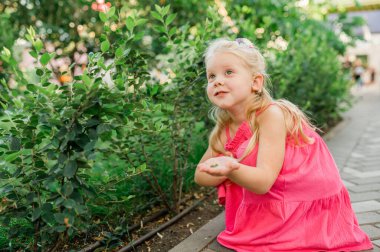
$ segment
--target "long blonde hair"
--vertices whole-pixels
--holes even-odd
[[[260,74],[264,75],[264,83],[262,91],[253,93],[251,101],[246,111],[246,116],[252,132],[252,136],[245,151],[239,161],[243,159],[252,151],[259,139],[259,125],[257,121],[256,111],[260,111],[272,103],[277,104],[283,111],[286,121],[292,123],[286,123],[287,135],[291,137],[296,145],[303,143],[310,143],[312,140],[304,133],[304,126],[308,127],[314,130],[316,129],[307,117],[297,106],[286,100],[282,99],[274,101],[266,87],[269,80],[266,69],[265,59],[257,48],[247,39],[240,38],[234,41],[223,39],[218,39],[211,42],[204,54],[206,66],[208,62],[216,52],[228,52],[242,59],[251,71],[253,75]],[[228,155],[222,142],[221,137],[223,131],[232,121],[232,119],[226,110],[213,106],[210,111],[209,116],[215,122],[215,126],[212,131],[209,138],[209,144],[214,154],[221,154]]]

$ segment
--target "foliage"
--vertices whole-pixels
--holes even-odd
[[[141,41],[141,35],[133,33],[136,26],[144,25],[144,20],[131,16],[125,21],[125,26],[113,32],[107,25],[118,18],[114,7],[107,13],[101,13],[100,17],[105,23],[105,33],[101,37],[101,53],[90,54],[90,63],[84,74],[75,78],[72,83],[60,87],[50,82],[52,71],[47,68],[47,64],[55,55],[44,50],[43,45],[31,27],[26,37],[35,49],[29,53],[41,64],[35,71],[40,78],[38,85],[27,83],[21,72],[18,82],[27,88],[20,96],[14,96],[3,81],[3,87],[7,92],[6,103],[2,103],[6,114],[1,118],[2,130],[1,155],[4,161],[2,165],[2,177],[7,178],[1,188],[2,206],[2,218],[6,226],[10,216],[27,219],[34,226],[35,232],[33,249],[49,244],[49,241],[55,241],[55,249],[71,235],[85,231],[89,226],[91,214],[88,207],[89,203],[102,205],[110,201],[127,202],[131,196],[114,199],[109,191],[140,172],[168,208],[177,211],[184,184],[184,175],[192,165],[188,163],[186,158],[192,150],[190,145],[194,140],[190,138],[194,130],[205,130],[202,126],[195,127],[199,113],[204,113],[195,105],[191,111],[188,106],[192,96],[203,93],[198,88],[203,78],[200,55],[204,48],[205,37],[188,42],[185,36],[175,36],[176,30],[169,27],[176,15],[169,13],[169,7],[161,8],[158,5],[152,15],[156,22],[155,30],[160,33],[166,48],[162,57],[166,57],[170,66],[176,77],[160,86],[156,80],[150,78],[143,51],[135,50],[133,44]],[[100,191],[89,183],[90,179],[86,170],[94,166],[94,160],[100,160],[116,154],[125,166],[123,177],[113,176]],[[16,69],[16,64],[10,52],[5,49],[2,54],[2,59]],[[171,177],[170,187],[164,190],[156,177],[165,175]],[[106,72],[110,72],[112,79],[111,84],[102,80]],[[111,62],[105,63],[106,55],[114,57]],[[190,46],[194,48],[193,55],[188,53]],[[211,32],[204,30],[202,36],[206,36]],[[96,194],[100,194],[99,198],[90,200]],[[159,166],[168,167],[166,171]],[[158,154],[150,156],[150,152]],[[162,149],[163,144],[168,148]]]
[[[3,160],[2,177],[7,179],[0,192],[2,196],[2,218],[5,223],[13,216],[26,219],[32,223],[35,229],[34,250],[50,241],[52,234],[57,245],[75,232],[85,231],[90,216],[86,202],[95,194],[95,189],[88,184],[88,178],[84,170],[90,168],[98,152],[105,153],[120,149],[121,154],[126,152],[115,139],[121,139],[126,135],[133,135],[135,131],[141,130],[141,123],[127,117],[131,113],[137,117],[150,107],[144,100],[140,100],[138,91],[146,72],[140,64],[145,62],[137,53],[130,50],[124,50],[115,58],[115,64],[122,65],[129,70],[128,74],[138,74],[140,79],[131,79],[126,87],[124,83],[117,83],[115,88],[111,88],[102,81],[103,73],[115,65],[106,66],[102,54],[98,53],[91,56],[88,70],[69,85],[59,87],[49,82],[51,71],[45,66],[54,55],[46,52],[40,54],[43,44],[36,40],[34,30],[30,29],[27,38],[35,46],[31,54],[42,65],[35,70],[40,79],[39,85],[23,83],[27,88],[21,96],[14,97],[8,92],[10,104],[3,104],[6,113],[2,120],[2,143],[1,147]],[[145,170],[145,165],[125,167],[124,179]],[[11,55],[3,54],[3,60],[11,64]],[[132,61],[133,65],[124,64],[126,58]],[[129,92],[128,87],[136,87],[135,92]],[[109,45],[103,48],[104,53],[108,53]],[[103,45],[109,43],[105,36]]]
[[[270,66],[272,82],[276,84],[273,91],[277,97],[282,97],[291,100],[304,109],[311,117],[318,126],[325,129],[338,120],[341,112],[350,104],[347,95],[350,81],[348,75],[342,71],[341,63],[338,59],[338,52],[331,44],[331,40],[328,39],[329,34],[317,23],[310,21],[304,24],[310,27],[295,34],[288,47],[286,52],[277,52],[275,61]]]
[[[96,12],[91,10],[91,1],[84,0],[74,1],[46,0],[32,0],[24,1],[8,0],[0,3],[0,10],[4,13],[8,13],[10,22],[14,27],[8,31],[13,33],[12,37],[23,37],[27,32],[27,28],[31,26],[35,27],[36,33],[39,36],[45,41],[53,41],[58,48],[66,48],[71,44],[80,41],[86,41],[89,48],[93,43],[93,39],[88,35],[94,31],[98,36],[102,31],[101,23]]]
[[[0,46],[1,48],[5,47],[9,48],[12,47],[14,41],[14,37],[15,37],[11,30],[13,30],[11,24],[9,14],[4,13],[0,13],[0,27],[2,28],[0,31]]]
[[[5,48],[10,48],[13,46],[14,40],[14,34],[11,32],[13,31],[10,20],[9,14],[4,13],[0,13],[0,28],[1,26],[0,33],[0,48],[7,47]],[[0,59],[0,79],[7,78],[6,70],[7,66]],[[0,88],[0,93],[2,90],[0,86]],[[1,97],[0,100],[1,102]]]

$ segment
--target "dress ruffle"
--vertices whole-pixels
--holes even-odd
[[[274,251],[289,251],[355,251],[364,250],[372,248],[371,241],[361,230],[351,207],[349,195],[345,187],[342,187],[341,191],[337,194],[326,198],[312,201],[299,202],[267,201],[256,204],[247,204],[243,201],[236,213],[236,217],[235,225],[229,230],[227,229],[218,235],[218,242],[224,246],[239,252],[258,251],[265,251],[269,252]]]
[[[227,136],[227,141],[224,147],[226,151],[228,151],[232,153],[235,158],[236,158],[236,153],[242,142],[249,140],[252,136],[252,133],[249,125],[248,122],[243,122],[239,127],[236,132],[235,136],[232,138],[230,138],[229,131],[228,127],[226,130]],[[229,186],[232,182],[229,180],[224,181],[224,182],[217,186],[218,203],[225,206],[225,202],[227,190],[227,186]]]
[[[228,137],[229,138],[226,143],[225,146],[225,150],[229,151],[233,153],[237,150],[241,143],[251,138],[252,134],[249,124],[247,122],[243,122],[239,127],[236,132],[235,136],[232,139]]]

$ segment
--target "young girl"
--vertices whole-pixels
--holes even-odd
[[[360,228],[351,206],[348,193],[341,180],[335,163],[326,145],[306,116],[293,104],[285,100],[273,100],[265,87],[266,79],[264,58],[248,39],[238,39],[234,41],[219,39],[210,44],[205,54],[205,60],[208,80],[207,93],[209,99],[215,106],[211,112],[216,124],[210,136],[208,149],[202,158],[195,172],[195,181],[201,186],[218,186],[219,201],[225,204],[226,229],[218,235],[218,242],[224,246],[237,251],[355,251],[373,248],[370,239]]]

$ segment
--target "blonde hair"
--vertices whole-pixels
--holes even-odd
[[[262,90],[253,94],[250,104],[246,111],[246,116],[252,132],[252,136],[245,151],[239,161],[243,159],[252,151],[259,139],[259,125],[257,121],[256,111],[264,109],[272,103],[277,104],[283,111],[287,123],[286,124],[287,135],[291,137],[296,145],[300,145],[303,143],[310,143],[312,140],[304,132],[304,126],[308,127],[314,130],[317,128],[311,124],[307,117],[297,106],[286,100],[282,99],[274,101],[266,87],[269,80],[266,70],[265,60],[260,51],[247,39],[241,38],[234,41],[226,39],[219,39],[212,41],[206,50],[204,55],[206,67],[209,60],[213,57],[215,53],[222,52],[228,52],[240,58],[247,66],[251,71],[253,75],[262,74],[264,78],[264,84]],[[213,105],[210,111],[209,116],[216,124],[211,133],[209,139],[209,145],[214,153],[228,155],[222,142],[221,137],[223,130],[233,121],[227,111]]]

